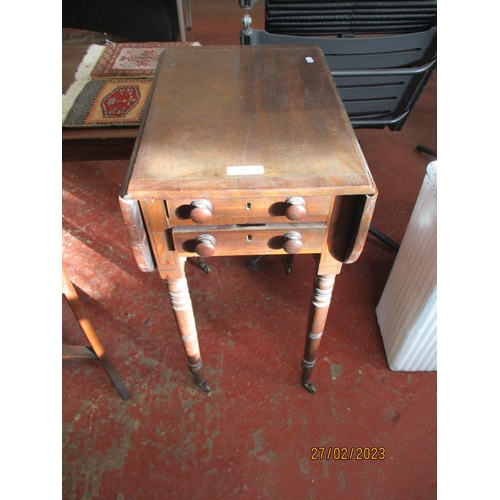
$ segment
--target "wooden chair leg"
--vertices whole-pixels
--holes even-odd
[[[63,348],[63,357],[94,357],[98,359],[118,391],[121,397],[125,400],[130,397],[130,393],[118,374],[108,357],[103,345],[96,333],[90,321],[86,316],[83,306],[72,283],[63,267],[62,272],[62,290],[72,311],[79,323],[84,333],[90,344],[91,348],[80,347],[72,348]]]

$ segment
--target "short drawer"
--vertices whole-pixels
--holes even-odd
[[[221,226],[206,226],[202,228],[178,227],[172,229],[172,236],[176,252],[183,256],[200,256],[204,257],[232,255],[253,255],[309,253],[320,253],[325,240],[326,223],[310,223],[306,224],[227,225]]]
[[[329,213],[331,196],[303,196],[298,195],[289,197],[259,198],[252,197],[242,198],[222,198],[193,200],[167,200],[169,222],[172,227],[179,226],[207,224],[232,224],[255,223],[286,223],[291,221],[314,222],[325,222]]]

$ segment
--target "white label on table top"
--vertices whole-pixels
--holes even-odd
[[[260,165],[252,165],[248,166],[227,166],[227,175],[260,175],[264,174],[264,166]]]

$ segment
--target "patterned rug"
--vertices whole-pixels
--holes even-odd
[[[75,81],[63,96],[62,109],[62,128],[113,127],[138,127],[140,123],[160,54],[168,47],[190,46],[201,45],[196,42],[167,42],[165,43],[119,43],[105,46],[95,45],[90,46],[75,75]]]
[[[198,45],[198,43],[180,42],[172,42],[170,43],[135,43],[117,44],[113,46],[106,46],[103,52],[91,73],[91,78],[115,78],[119,77],[140,78],[153,78],[158,61],[160,55],[166,47],[170,47]]]
[[[92,80],[87,83],[75,100],[62,126],[71,128],[92,127],[127,126],[139,126],[148,94],[152,84],[152,80],[140,79],[122,80]]]

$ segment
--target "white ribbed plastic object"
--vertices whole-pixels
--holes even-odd
[[[389,366],[393,371],[437,371],[437,161],[428,164],[427,172],[394,264],[376,310],[378,320]]]

